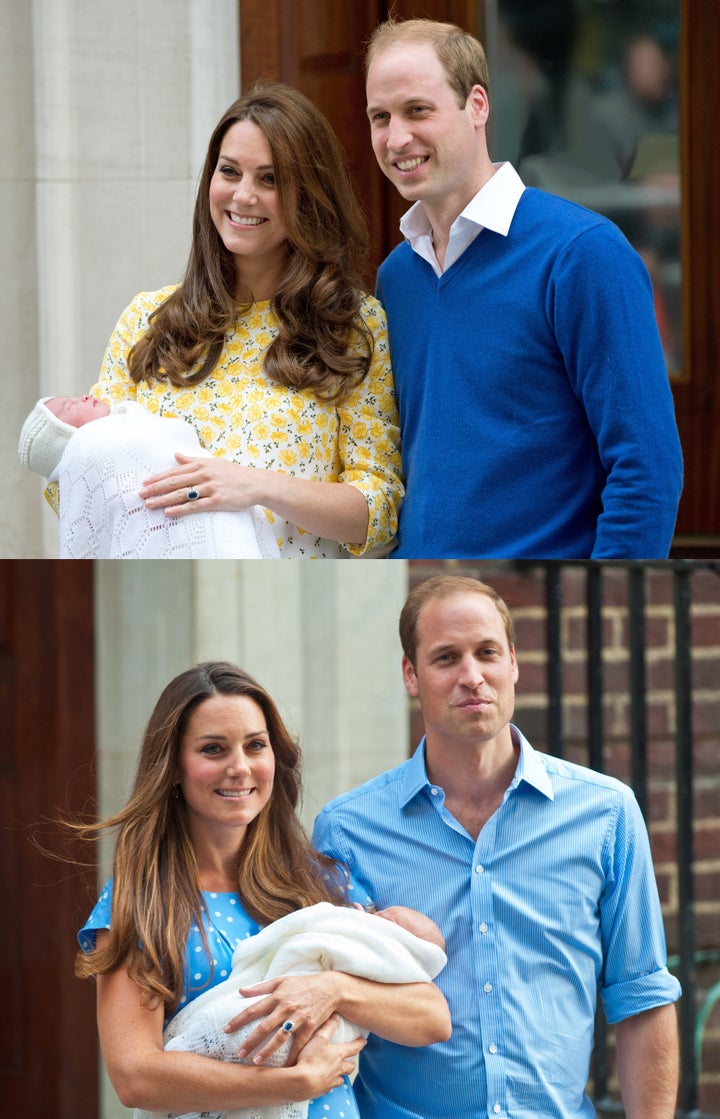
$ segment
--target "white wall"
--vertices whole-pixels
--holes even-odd
[[[0,435],[0,556],[18,558],[57,555],[57,523],[42,499],[42,480],[21,469],[17,460],[18,433],[25,416],[40,395],[85,392],[96,380],[106,343],[121,311],[138,291],[156,288],[181,278],[187,257],[195,186],[211,129],[239,91],[238,0],[0,0],[0,151],[0,227],[3,261],[0,333],[4,340],[4,421]]]

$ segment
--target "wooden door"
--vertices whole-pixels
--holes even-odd
[[[717,242],[720,235],[720,133],[717,127],[717,108],[720,103],[720,7],[715,0],[684,0],[681,10],[681,73],[680,77],[681,119],[683,301],[685,355],[681,381],[674,386],[675,403],[685,462],[685,484],[677,528],[679,538],[676,555],[720,557],[720,255]]]
[[[77,867],[49,858],[32,845],[34,840],[56,851],[64,841],[57,829],[42,822],[60,813],[82,810],[95,797],[91,763],[94,747],[92,566],[85,562],[1,561],[0,566],[0,888],[4,915],[0,925],[0,986],[5,1004],[0,1019],[0,1097],[3,1114],[32,1119],[94,1119],[98,1114],[98,1064],[93,983],[74,979],[75,930],[88,911],[88,891],[94,891],[94,874],[80,874]]]

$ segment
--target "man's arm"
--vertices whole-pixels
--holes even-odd
[[[675,419],[673,399],[655,313],[651,280],[641,259],[615,227],[600,224],[576,240],[556,268],[555,307],[557,338],[573,389],[584,406],[589,424],[597,440],[599,461],[606,478],[592,559],[622,558],[667,559],[672,540],[682,485],[682,453]]]
[[[627,1119],[672,1119],[675,1111],[678,1085],[679,1065],[677,1019],[675,1004],[666,1004],[625,1019],[615,1024],[618,1070],[622,1099]]]

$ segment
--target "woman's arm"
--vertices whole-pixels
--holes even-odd
[[[239,1052],[243,1054],[258,1050],[254,1060],[264,1060],[280,1046],[284,1037],[281,1027],[286,1020],[293,1022],[295,1034],[293,1053],[301,1048],[319,1027],[334,1013],[340,1014],[356,1025],[385,1039],[402,1045],[418,1047],[449,1039],[452,1029],[448,1006],[440,990],[432,983],[385,984],[367,980],[338,971],[326,971],[310,976],[290,976],[239,989],[242,995],[268,995],[263,999],[250,1005],[230,1022],[228,1028],[232,1031],[259,1017],[264,1017]]]
[[[187,1111],[226,1110],[248,1106],[259,1107],[314,1098],[338,1086],[354,1066],[353,1057],[363,1048],[364,1040],[335,1045],[329,1041],[338,1019],[328,1022],[298,1056],[298,1063],[293,1067],[263,1069],[220,1061],[191,1053],[163,1051],[163,1007],[159,1005],[152,1009],[141,1003],[141,989],[123,966],[97,978],[97,999],[98,1027],[104,1061],[113,1086],[123,1105],[153,1111]]]
[[[362,493],[352,485],[293,477],[268,469],[241,466],[226,459],[184,456],[177,454],[179,465],[149,479],[140,491],[149,508],[165,508],[168,515],[174,517],[221,510],[236,511],[259,505],[272,510],[278,516],[314,535],[361,547],[365,544],[368,532],[368,504]],[[200,495],[197,500],[188,501],[187,492],[192,486]]]

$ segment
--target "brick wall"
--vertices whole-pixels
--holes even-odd
[[[697,563],[689,569],[691,631],[693,831],[697,1010],[707,1017],[702,1036],[701,1069],[698,1106],[702,1112],[720,1116],[720,567]],[[673,565],[649,565],[644,569],[648,791],[648,821],[671,958],[677,953],[678,871],[676,860],[676,763],[675,622]],[[546,637],[546,566],[492,562],[416,562],[411,563],[411,583],[440,572],[472,575],[491,583],[508,603],[515,621],[519,676],[515,720],[536,748],[547,749],[548,691]],[[630,783],[630,724],[628,576],[622,565],[605,565],[602,572],[603,769]],[[562,706],[563,751],[566,758],[588,765],[587,647],[586,570],[581,564],[561,568],[560,619],[563,699]],[[416,743],[423,729],[417,705],[412,712],[412,743]]]

